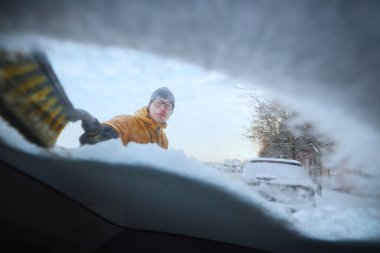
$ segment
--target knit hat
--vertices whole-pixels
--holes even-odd
[[[166,99],[170,101],[170,102],[173,106],[173,110],[174,110],[175,104],[175,99],[173,93],[166,87],[162,87],[157,89],[152,93],[152,94],[149,101],[148,106],[149,107],[153,100],[157,99],[158,98]]]

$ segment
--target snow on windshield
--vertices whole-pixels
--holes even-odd
[[[46,155],[54,154],[69,159],[88,159],[113,163],[150,165],[158,169],[196,179],[223,188],[232,193],[237,197],[250,202],[265,209],[267,213],[288,221],[293,224],[293,228],[308,236],[328,240],[380,240],[380,226],[379,199],[339,193],[332,191],[325,191],[323,197],[317,197],[315,207],[301,209],[296,212],[290,212],[287,207],[270,203],[265,199],[260,197],[255,190],[247,186],[239,176],[233,176],[220,172],[213,168],[207,166],[193,158],[187,156],[183,151],[170,149],[166,151],[153,144],[145,145],[130,143],[127,148],[118,140],[113,140],[90,146],[85,146],[78,148],[68,148],[56,147],[49,151],[40,148],[26,141],[16,130],[11,127],[4,120],[0,120],[0,139],[9,145],[33,154]]]
[[[380,8],[366,7],[366,1],[345,5],[344,1],[318,4],[307,1],[300,1],[295,5],[268,1],[258,4],[248,1],[235,1],[237,5],[230,5],[228,1],[222,1],[211,9],[212,1],[189,1],[179,4],[168,3],[161,5],[151,5],[146,1],[118,6],[124,1],[115,1],[116,4],[106,6],[64,0],[69,3],[56,15],[45,15],[52,11],[43,5],[43,1],[30,2],[29,8],[21,8],[17,5],[7,4],[1,14],[0,27],[10,34],[33,32],[59,38],[60,50],[65,51],[76,42],[64,43],[62,39],[115,45],[140,49],[186,60],[212,69],[216,69],[249,80],[249,84],[268,88],[267,92],[293,106],[319,124],[322,131],[334,137],[338,144],[338,150],[329,162],[332,167],[345,159],[364,175],[359,181],[357,177],[347,175],[350,186],[355,188],[356,195],[324,190],[322,197],[317,196],[316,207],[291,213],[285,212],[286,216],[297,229],[308,235],[329,240],[357,239],[380,240],[379,181],[378,145],[380,141],[379,127],[378,70],[378,34],[374,28],[378,23],[371,14]],[[250,190],[232,180],[214,180],[202,175],[210,171],[181,148],[164,152],[153,146],[130,145],[126,150],[116,140],[91,147],[52,150],[59,155],[75,159],[85,158],[130,163],[149,163],[157,160],[161,168],[217,184],[221,182],[240,196],[251,195]],[[105,85],[112,85],[114,73],[126,66],[106,70],[100,63],[114,60],[115,52],[104,46],[99,51],[106,51],[104,59],[96,58],[97,54],[88,54],[87,62],[93,62],[100,76],[110,79]],[[0,136],[9,144],[29,152],[44,154],[49,153],[26,142],[9,127],[1,123]],[[75,81],[66,78],[68,84],[70,80],[78,92],[67,91],[77,107],[81,96],[87,93],[93,95],[94,91]],[[65,65],[73,68],[65,68],[72,74],[86,72],[86,64],[78,63],[75,54],[71,54]],[[192,90],[190,84],[185,86],[184,98],[190,90],[194,94],[204,94],[202,88]],[[202,138],[215,132],[214,128],[198,138],[192,138],[193,146],[197,146]],[[197,112],[202,115],[215,116],[203,105]],[[235,127],[237,122],[223,120],[225,129]],[[100,109],[108,103],[98,99],[94,104]],[[236,150],[228,145],[219,145],[219,149]],[[276,206],[279,215],[284,214],[282,206]],[[88,45],[80,44],[79,49],[84,52]],[[242,106],[233,101],[229,101],[228,105]],[[152,65],[147,64],[143,66],[147,72]],[[220,99],[229,97],[225,90]],[[112,89],[102,93],[107,98]],[[159,73],[161,80],[166,77],[166,73]],[[149,8],[155,9],[155,15],[151,15]],[[104,151],[111,146],[113,153]],[[75,16],[82,18],[76,24]],[[112,20],[108,18],[110,13],[114,13]],[[53,51],[51,43],[46,49]],[[95,79],[88,78],[86,85]],[[114,111],[115,105],[110,105],[110,110]],[[198,145],[201,154],[205,150]],[[211,129],[209,123],[203,128]],[[136,67],[127,69],[136,72]],[[225,115],[223,110],[217,115]],[[261,204],[267,206],[264,199]]]

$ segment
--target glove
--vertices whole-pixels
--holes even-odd
[[[82,123],[81,125],[83,129],[86,132],[80,136],[79,140],[81,145],[88,144],[95,144],[99,142],[104,141],[115,138],[118,138],[118,135],[116,131],[111,127],[107,125],[101,124],[99,122],[96,118],[90,115],[90,114],[83,110],[77,110],[78,114],[78,118],[82,119]]]
[[[107,125],[102,125],[97,122],[99,124],[95,132],[89,132],[85,131],[85,133],[80,136],[79,140],[81,145],[88,144],[94,144],[111,139],[118,138],[118,135],[116,131],[111,127]],[[83,126],[83,121],[81,126],[85,129]]]

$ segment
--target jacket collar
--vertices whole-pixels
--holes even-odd
[[[135,116],[140,119],[145,123],[149,125],[151,127],[155,129],[155,128],[159,127],[163,129],[164,129],[167,127],[167,123],[162,123],[156,122],[149,114],[148,109],[146,106],[140,109],[135,112]]]

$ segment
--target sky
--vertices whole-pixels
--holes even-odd
[[[166,132],[169,139],[169,148],[183,151],[187,154],[205,162],[222,162],[226,159],[236,159],[245,160],[256,156],[256,147],[242,136],[249,125],[252,113],[252,105],[249,97],[254,91],[253,87],[248,88],[243,81],[215,72],[208,71],[199,67],[173,59],[165,58],[144,52],[113,47],[54,40],[41,37],[31,37],[22,41],[33,41],[36,47],[42,47],[46,53],[59,79],[74,107],[86,110],[103,122],[119,114],[132,114],[147,103],[152,92],[159,87],[166,86],[174,93],[176,101],[174,112],[168,122]],[[59,137],[57,145],[65,147],[79,147],[78,137],[83,133],[79,122],[68,124]]]

